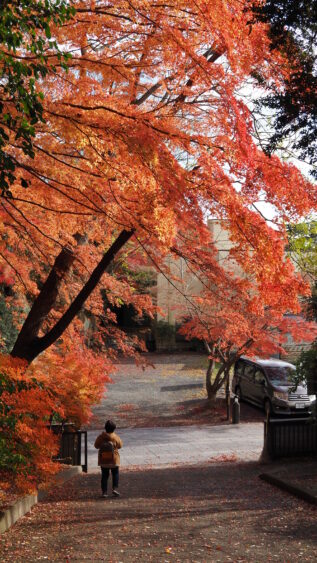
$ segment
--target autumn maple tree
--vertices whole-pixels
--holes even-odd
[[[301,343],[306,342],[311,343],[317,335],[317,326],[312,322],[308,322],[301,316],[285,315],[285,304],[280,300],[284,297],[276,292],[274,298],[266,301],[254,292],[254,286],[250,278],[239,279],[236,272],[232,271],[232,264],[227,264],[226,270],[219,269],[217,280],[217,284],[208,274],[204,276],[202,291],[197,295],[190,295],[189,304],[179,332],[189,340],[196,338],[204,344],[205,351],[208,356],[208,362],[206,370],[206,392],[209,404],[213,407],[218,391],[229,383],[230,371],[241,355],[267,357],[285,354],[284,344],[291,335],[295,342]],[[305,287],[298,286],[297,291],[305,293]],[[182,321],[181,312],[178,318]]]
[[[237,0],[217,1],[173,0],[169,3],[119,0],[110,5],[100,1],[72,2],[76,12],[72,19],[51,30],[53,39],[70,57],[66,74],[54,49],[47,49],[46,55],[57,70],[54,75],[48,74],[38,87],[43,94],[43,113],[34,138],[32,155],[26,155],[21,142],[7,124],[2,124],[6,137],[5,151],[15,162],[15,179],[10,188],[10,198],[4,193],[0,203],[1,224],[0,261],[15,279],[14,290],[27,314],[11,353],[12,357],[30,364],[53,345],[70,347],[75,341],[75,333],[82,339],[81,316],[84,306],[98,319],[102,314],[104,332],[113,335],[115,319],[110,309],[104,320],[102,295],[95,288],[101,284],[111,304],[130,304],[141,316],[144,311],[154,313],[149,297],[139,293],[129,280],[111,268],[114,260],[127,259],[130,268],[138,268],[146,260],[167,273],[164,260],[167,255],[182,256],[197,275],[211,275],[216,285],[220,268],[206,222],[207,213],[225,223],[233,242],[232,257],[252,279],[256,293],[266,304],[278,299],[285,311],[298,310],[298,293],[306,290],[284,255],[285,221],[295,220],[316,207],[316,190],[295,167],[263,153],[254,140],[252,116],[239,90],[260,70],[265,80],[278,83],[288,71],[287,63],[279,53],[271,50],[265,24],[247,25],[249,16],[243,2]],[[259,200],[272,204],[276,213],[274,229],[270,227],[257,206]],[[120,347],[130,351],[118,329],[115,334]],[[12,109],[12,101],[6,98],[3,109],[9,114]],[[24,55],[17,49],[17,57]]]
[[[17,181],[12,198],[2,199],[2,213],[7,226],[2,255],[16,272],[18,283],[22,280],[30,293],[36,292],[35,276],[27,276],[22,272],[32,264],[40,276],[51,265],[52,270],[32,308],[13,350],[13,355],[31,361],[60,337],[91,294],[104,273],[103,281],[115,295],[116,280],[105,273],[113,259],[131,239],[159,262],[170,250],[183,254],[190,245],[198,248],[209,243],[209,234],[204,221],[204,209],[226,221],[235,241],[235,259],[251,270],[261,290],[277,269],[283,287],[290,282],[290,273],[283,256],[283,242],[261,219],[254,206],[259,198],[272,202],[284,219],[287,215],[296,216],[315,205],[316,192],[295,168],[263,154],[253,141],[251,114],[236,93],[244,80],[265,62],[264,70],[271,81],[280,77],[280,61],[269,51],[269,42],[262,25],[254,26],[251,34],[247,24],[247,16],[240,2],[217,4],[175,2],[167,6],[140,2],[135,5],[123,1],[104,10],[102,3],[74,3],[77,10],[75,20],[56,30],[57,41],[67,47],[72,56],[68,75],[48,77],[43,86],[45,97],[45,122],[34,144],[34,159],[27,158],[17,146],[10,146],[18,165],[30,188],[24,189]],[[71,287],[65,287],[65,292],[72,295],[70,308],[64,310],[57,322],[51,320],[58,293],[72,267]],[[96,268],[76,297],[81,278],[98,262]],[[98,308],[98,295],[94,294],[93,307]],[[195,237],[187,236],[195,223]],[[253,254],[246,258],[251,243]],[[28,251],[24,252],[21,240],[27,245]],[[208,256],[208,267],[214,267]]]

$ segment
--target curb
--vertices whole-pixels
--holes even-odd
[[[312,504],[317,505],[317,496],[302,488],[291,484],[290,482],[279,478],[268,473],[259,474],[259,478],[288,492],[299,498],[308,502]]]
[[[30,494],[20,499],[7,509],[0,513],[0,535],[6,531],[20,518],[30,511],[33,505],[38,502],[38,494]]]
[[[41,488],[37,493],[28,495],[18,500],[11,506],[5,510],[0,512],[0,535],[5,532],[20,518],[30,511],[32,507],[40,501],[45,499],[48,495],[49,491]],[[76,475],[82,473],[82,469],[81,466],[75,466],[63,470],[56,475],[51,486],[62,484]]]

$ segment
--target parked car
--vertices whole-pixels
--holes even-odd
[[[316,401],[316,395],[308,395],[306,385],[300,383],[294,391],[294,384],[292,377],[295,373],[296,369],[294,365],[277,359],[258,359],[252,360],[242,356],[235,364],[232,385],[232,391],[241,399],[264,408],[266,414],[285,414],[287,415],[298,414],[306,415],[311,413],[312,407]]]

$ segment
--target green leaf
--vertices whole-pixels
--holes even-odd
[[[49,39],[51,38],[51,33],[50,28],[47,24],[44,29],[46,37]]]

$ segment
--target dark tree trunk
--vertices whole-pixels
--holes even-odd
[[[213,374],[214,360],[209,358],[209,362],[208,367],[206,373],[206,389],[208,400],[208,402],[212,404],[214,402],[215,398],[215,397],[213,393],[212,372]]]
[[[49,275],[33,305],[14,345],[11,355],[26,360],[29,364],[42,352],[54,343],[63,333],[78,313],[88,298],[96,287],[102,276],[116,255],[131,237],[134,231],[123,230],[102,258],[92,273],[90,277],[70,306],[48,333],[41,337],[37,336],[45,319],[55,304],[57,298],[59,286],[72,265],[74,258],[72,251],[64,248],[56,259],[53,267]]]
[[[39,331],[44,321],[54,306],[57,298],[60,285],[65,276],[69,272],[74,260],[74,254],[72,250],[67,248],[63,248],[57,257],[49,275],[33,304],[29,313],[21,329],[11,353],[12,356],[21,358],[31,362],[37,354],[36,352],[40,339],[38,336]]]

